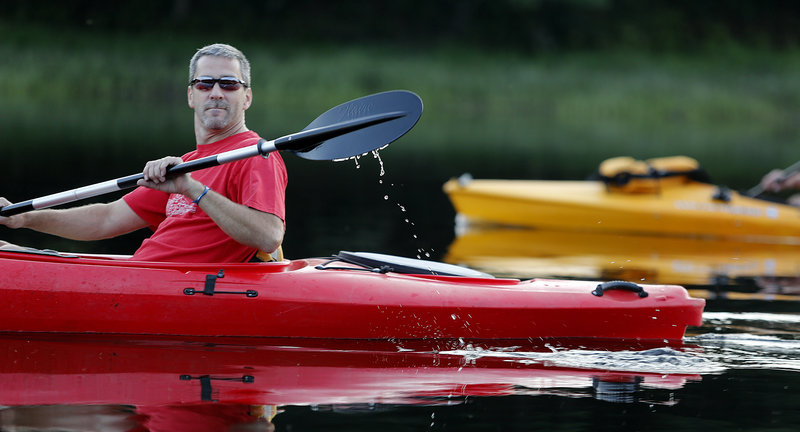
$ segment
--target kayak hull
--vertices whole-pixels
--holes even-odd
[[[611,290],[600,296],[592,294],[599,282],[556,280],[528,280],[422,275],[372,272],[346,262],[328,266],[322,258],[254,264],[187,264],[138,262],[126,260],[0,252],[0,268],[4,277],[0,283],[4,301],[0,307],[0,332],[94,333],[153,335],[395,339],[463,338],[472,339],[512,339],[586,337],[616,339],[682,339],[687,326],[700,325],[704,300],[690,298],[683,287],[667,285],[642,286],[649,294],[646,298],[626,290]]]
[[[787,205],[747,197],[728,190],[720,200],[720,189],[713,185],[691,181],[684,183],[667,185],[650,193],[629,193],[611,190],[601,181],[483,180],[461,181],[453,178],[443,186],[457,212],[472,222],[535,228],[580,230],[604,232],[710,237],[745,239],[749,241],[800,242],[800,209]]]

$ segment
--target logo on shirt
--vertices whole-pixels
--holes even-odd
[[[197,206],[185,196],[180,194],[171,194],[166,206],[166,217],[186,215],[187,214],[192,214],[196,212]]]

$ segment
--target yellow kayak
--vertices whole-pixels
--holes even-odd
[[[800,209],[789,205],[748,197],[731,190],[695,180],[688,176],[665,175],[636,179],[640,182],[617,183],[607,180],[583,181],[509,180],[488,180],[472,179],[466,176],[446,182],[444,188],[458,214],[472,223],[527,227],[621,233],[744,239],[750,241],[800,243]]]

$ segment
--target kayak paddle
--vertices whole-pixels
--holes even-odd
[[[403,135],[415,125],[422,113],[422,100],[411,91],[397,90],[370,95],[350,101],[335,107],[322,114],[301,131],[269,141],[263,139],[254,145],[171,166],[166,172],[174,175],[186,173],[260,155],[265,157],[273,151],[289,151],[304,159],[315,160],[337,160],[346,159],[383,148]],[[33,210],[51,207],[134,187],[144,174],[140,173],[9,205],[0,208],[0,216],[9,216]]]

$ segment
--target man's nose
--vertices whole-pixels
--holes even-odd
[[[216,82],[212,88],[210,92],[210,96],[213,98],[222,98],[223,95],[223,91],[220,86],[218,82]]]

